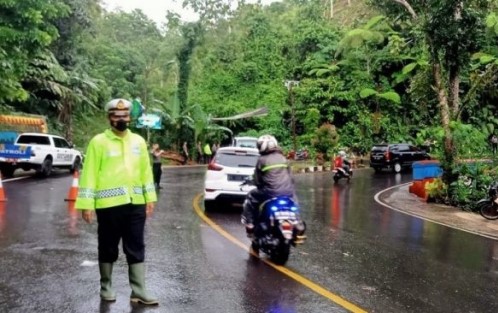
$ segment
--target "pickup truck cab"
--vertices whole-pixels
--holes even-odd
[[[49,176],[54,168],[68,169],[72,173],[79,169],[82,163],[82,157],[81,152],[77,150],[62,137],[43,133],[22,133],[16,139],[14,143],[15,146],[25,147],[28,146],[32,149],[30,158],[24,158],[12,159],[0,157],[0,170],[3,177],[11,177],[16,169],[20,168],[26,171],[33,169],[41,176],[45,177]]]
[[[257,148],[257,142],[258,138],[254,137],[244,136],[246,137],[235,137],[233,140],[233,144],[231,145],[237,147],[250,148]]]

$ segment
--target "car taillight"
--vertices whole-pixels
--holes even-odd
[[[384,153],[386,161],[390,161],[391,155],[392,154],[388,151]]]
[[[220,171],[224,168],[223,167],[213,162],[212,162],[208,164],[208,170],[216,171]]]

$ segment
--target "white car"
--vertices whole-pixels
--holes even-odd
[[[232,147],[220,147],[217,151],[215,156],[208,166],[205,178],[204,201],[206,212],[215,207],[216,201],[223,200],[243,200],[247,194],[255,186],[240,186],[244,181],[252,178],[257,161],[259,157],[259,151],[254,148]]]
[[[9,177],[13,175],[14,171],[19,167],[25,171],[35,169],[39,175],[46,177],[50,175],[53,168],[69,169],[71,173],[79,169],[82,163],[83,158],[80,151],[76,150],[73,145],[67,142],[65,138],[59,136],[42,133],[21,133],[15,141],[14,145],[21,148],[29,146],[31,149],[31,154],[29,158],[21,158],[11,159],[0,156],[0,169],[3,176]]]
[[[232,145],[236,147],[256,148],[257,148],[257,142],[258,138],[254,137],[244,136],[246,137],[236,137],[233,139],[233,143]]]

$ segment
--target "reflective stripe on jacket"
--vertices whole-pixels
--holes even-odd
[[[286,159],[283,155],[281,151],[277,150],[268,154],[264,154],[260,156],[256,165],[254,176],[254,180],[257,187],[260,190],[271,197],[283,195],[293,196],[294,192],[294,183],[291,174],[289,165]]]
[[[116,136],[110,129],[96,136],[89,143],[85,157],[83,169],[79,184],[79,190],[75,206],[78,209],[99,209],[113,207],[129,203],[140,204],[157,201],[149,155],[145,140],[140,136],[128,130],[124,137]]]

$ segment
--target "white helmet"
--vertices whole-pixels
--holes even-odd
[[[341,151],[338,152],[338,155],[341,157],[346,157],[346,152],[341,150]]]
[[[271,135],[263,135],[258,138],[257,143],[257,147],[260,153],[262,154],[271,150],[278,148],[278,143],[275,137]]]
[[[116,111],[130,111],[132,106],[130,101],[123,99],[121,99],[117,98],[119,99],[114,99],[108,102],[105,106],[105,112],[108,113]]]

